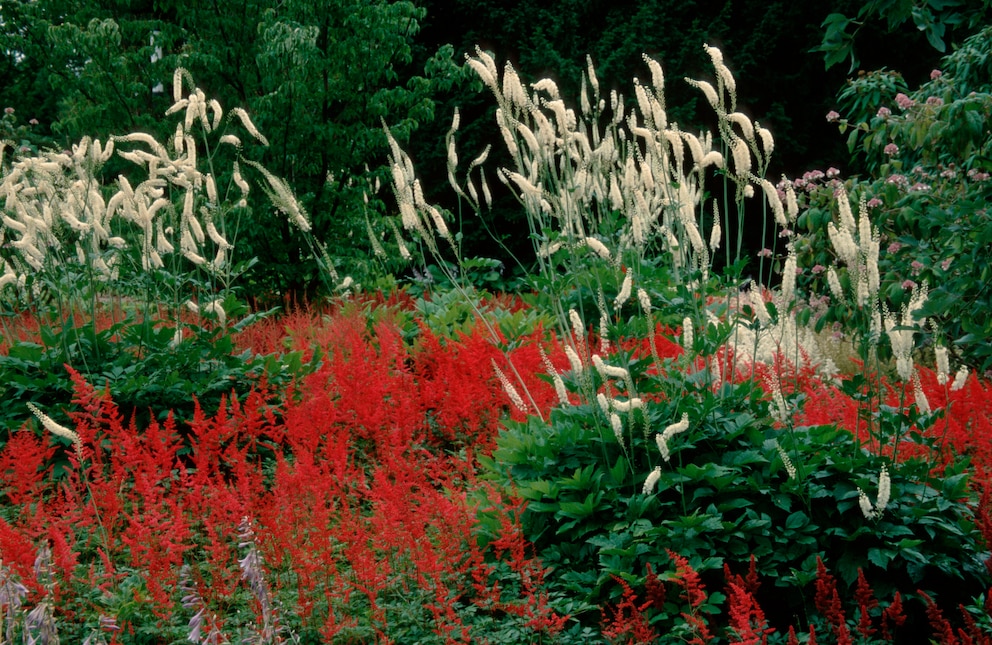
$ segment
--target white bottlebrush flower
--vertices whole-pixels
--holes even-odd
[[[497,377],[511,401],[517,409],[526,414],[528,410],[526,405],[516,388],[509,380],[503,371],[499,368],[494,359],[490,361]]]
[[[949,359],[947,346],[939,346],[935,348],[935,359],[937,371],[937,378],[938,384],[943,385],[947,383],[949,376]]]
[[[668,446],[668,442],[674,435],[687,431],[689,424],[688,413],[684,413],[678,422],[668,425],[662,433],[656,435],[655,439],[660,453],[663,458],[666,462],[670,460],[670,451]]]
[[[592,237],[586,237],[584,241],[586,246],[596,253],[602,260],[610,261],[611,257],[610,251],[608,249],[600,240]]]
[[[203,311],[215,315],[220,325],[224,325],[226,322],[226,313],[223,307],[223,299],[215,299],[203,307]]]
[[[878,492],[876,503],[872,505],[866,493],[858,486],[859,500],[859,505],[865,518],[871,520],[876,519],[881,516],[890,501],[891,493],[891,481],[886,466],[883,465],[879,474],[878,483]]]
[[[844,302],[844,297],[843,290],[837,273],[834,267],[830,266],[827,270],[827,281],[832,294],[838,302]]]
[[[776,439],[775,446],[777,451],[782,461],[788,475],[789,479],[795,479],[797,476],[797,471],[791,459]]]
[[[583,365],[581,360],[576,351],[570,346],[565,344],[564,351],[572,368],[573,373],[576,375],[580,375],[583,370]]]
[[[961,366],[957,372],[951,387],[951,391],[957,391],[963,388],[967,381],[968,375],[968,368],[965,366]]]
[[[682,345],[687,352],[691,352],[694,343],[693,326],[691,319],[689,317],[685,317],[683,321],[682,330]]]
[[[631,410],[638,409],[643,407],[643,402],[641,398],[634,397],[624,401],[613,399],[610,407],[617,412],[630,412]]]
[[[615,306],[618,310],[630,298],[632,289],[632,272],[627,271],[623,280],[620,291],[616,297],[614,303]]]
[[[859,498],[859,505],[864,517],[867,519],[874,519],[875,515],[872,505],[869,499],[862,489],[859,486],[858,490]]]
[[[931,410],[929,402],[922,388],[918,372],[914,370],[912,378],[914,391],[914,399],[920,413],[925,414],[930,414]]]
[[[609,418],[614,434],[616,438],[619,443],[623,444],[623,431],[622,422],[619,416],[615,413],[610,413]]]
[[[56,422],[43,412],[32,402],[28,402],[27,406],[32,413],[39,419],[45,429],[55,435],[69,440],[73,442],[77,456],[82,460],[83,450],[82,439],[78,433]]]
[[[603,412],[608,415],[611,413],[609,401],[604,393],[599,392],[596,397],[597,403]]]
[[[646,495],[653,493],[654,490],[662,474],[660,466],[656,466],[647,477],[643,486],[642,493]]]
[[[569,309],[569,316],[573,332],[576,339],[585,339],[585,327],[578,313],[573,309]]]
[[[650,298],[648,294],[644,289],[638,288],[637,293],[637,297],[640,305],[645,315],[650,315],[652,308],[652,304]]]

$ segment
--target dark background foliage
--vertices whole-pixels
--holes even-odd
[[[940,54],[931,45],[935,29],[950,46],[966,34],[971,21],[988,13],[988,2],[946,3],[945,11],[931,15],[928,3],[847,0],[823,4],[793,2],[580,0],[479,2],[468,0],[275,2],[270,0],[209,1],[40,1],[4,3],[0,9],[0,105],[15,108],[15,125],[3,133],[19,144],[68,146],[84,135],[101,138],[138,129],[163,137],[161,115],[171,102],[171,74],[177,65],[190,69],[197,84],[228,109],[244,106],[272,143],[259,161],[291,183],[314,220],[314,234],[344,271],[365,278],[376,274],[366,237],[363,192],[371,176],[384,176],[385,143],[380,124],[385,119],[418,165],[429,197],[458,213],[445,181],[443,138],[455,106],[463,112],[459,144],[465,158],[500,140],[491,123],[492,100],[459,64],[477,44],[515,66],[526,81],[550,75],[558,81],[566,97],[576,96],[586,55],[591,56],[604,86],[629,94],[632,77],[646,75],[642,52],[661,60],[667,74],[669,116],[687,130],[707,125],[696,110],[699,96],[680,79],[709,76],[702,43],[720,46],[738,80],[741,108],[773,132],[777,145],[771,177],[831,166],[857,172],[834,129],[824,119],[849,73],[839,64],[824,70],[825,57],[844,61],[854,51],[862,69],[888,67],[904,74],[910,85],[924,80]],[[316,261],[285,222],[259,203],[239,236],[239,254],[260,259],[249,279],[255,292],[312,294],[321,289]],[[513,200],[501,199],[486,220],[498,239],[519,254],[527,247]],[[509,257],[474,220],[464,223],[466,256]],[[388,213],[393,207],[387,190],[370,207]],[[969,20],[954,19],[961,3]],[[930,31],[916,28],[922,19]]]

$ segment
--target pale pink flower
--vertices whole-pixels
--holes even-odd
[[[817,264],[812,267],[811,272],[815,275],[821,274],[822,273],[826,271],[826,267],[822,266],[824,265]]]
[[[943,261],[942,261],[940,265],[942,269],[942,270],[947,271],[952,263],[953,259],[952,258],[948,258]]]
[[[901,109],[906,110],[911,108],[915,105],[915,101],[903,93],[898,93],[895,98],[896,103]]]
[[[935,69],[933,70],[932,70],[930,74],[930,78],[931,80],[935,80],[941,77],[943,75],[942,74],[941,70]]]
[[[899,242],[893,242],[888,246],[887,251],[889,253],[897,253],[901,249],[903,245]]]
[[[826,114],[826,120],[831,123],[836,122],[840,119],[840,114],[837,112],[832,110]]]
[[[891,114],[891,110],[887,107],[884,106],[880,108],[877,113],[876,116],[880,118],[888,118]]]
[[[883,204],[882,200],[876,197],[874,197],[867,201],[866,206],[869,208],[874,208],[882,205]]]
[[[836,177],[840,175],[840,170],[834,167],[829,167],[826,172],[826,177],[831,179]]]
[[[914,260],[911,264],[911,273],[915,276],[919,275],[922,270],[924,266],[921,262]]]
[[[758,256],[764,258],[771,258],[773,254],[771,250],[767,248],[763,248],[758,252]]]
[[[893,143],[888,143],[884,148],[883,152],[888,156],[893,156],[898,154],[899,150],[898,146]]]
[[[944,102],[940,97],[931,96],[927,98],[926,103],[928,105],[936,107],[942,106]]]
[[[905,290],[910,290],[915,289],[918,285],[913,281],[908,279],[902,282],[901,287]]]

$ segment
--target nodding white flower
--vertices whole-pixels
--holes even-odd
[[[931,410],[929,402],[922,388],[918,372],[914,370],[912,377],[914,392],[914,399],[920,413],[925,414],[930,414]]]
[[[846,190],[842,186],[836,191],[835,195],[838,205],[839,217],[842,229],[852,233],[856,230],[856,226],[852,211]]]
[[[789,479],[795,479],[797,476],[797,471],[792,461],[786,452],[776,439],[775,446],[777,451],[782,461],[788,475]]]
[[[772,208],[774,219],[782,228],[788,228],[788,221],[786,218],[784,208],[781,199],[775,186],[768,179],[761,179],[760,184],[765,195],[767,202]]]
[[[574,349],[570,345],[565,345],[564,351],[572,368],[573,373],[577,375],[581,374],[583,370],[583,365],[580,358]]]
[[[758,140],[760,140],[766,158],[774,151],[774,140],[770,131],[756,124],[755,123],[755,129]]]
[[[608,378],[627,379],[629,376],[629,372],[624,368],[606,364],[598,354],[594,354],[592,357],[592,361],[597,370],[603,378]]]
[[[492,366],[505,391],[513,404],[517,409],[526,414],[528,409],[522,398],[516,388],[509,380],[503,371],[499,367],[493,359],[491,362]]]
[[[616,438],[619,443],[623,444],[623,433],[622,422],[619,416],[614,413],[610,413],[609,417],[612,428],[614,432]]]
[[[730,148],[734,162],[734,169],[735,173],[739,178],[747,175],[751,169],[751,158],[750,151],[746,142],[740,138],[735,138],[730,141]]]
[[[598,239],[591,237],[586,237],[584,241],[587,247],[594,251],[598,256],[607,261],[611,260],[611,254],[607,247]]]
[[[871,520],[876,519],[881,516],[890,501],[891,493],[891,482],[889,474],[885,465],[883,465],[879,474],[878,483],[878,494],[874,508],[865,492],[860,487],[857,489],[859,494],[859,504],[862,512],[865,518]]]
[[[620,291],[614,300],[615,307],[619,309],[631,296],[632,284],[632,275],[630,271],[627,271],[623,280]]]
[[[687,412],[683,414],[679,422],[668,425],[663,432],[655,436],[657,446],[661,455],[666,462],[670,460],[670,451],[668,445],[668,441],[675,435],[683,432],[687,430],[689,425],[689,420]]]
[[[569,309],[569,316],[573,332],[576,338],[581,339],[585,339],[585,327],[578,313],[573,309]]]
[[[213,313],[217,318],[220,325],[224,325],[226,322],[226,313],[223,307],[223,299],[216,299],[203,307],[203,311]]]
[[[835,299],[839,302],[843,302],[844,298],[843,290],[840,283],[839,278],[834,267],[830,266],[827,270],[827,279],[829,287]]]
[[[645,314],[645,315],[649,315],[652,308],[652,304],[649,296],[644,289],[639,288],[637,291],[637,297],[640,305]]]
[[[638,409],[643,407],[643,402],[641,398],[633,397],[626,401],[621,401],[613,398],[611,405],[612,409],[618,412],[628,412],[634,409]]]
[[[661,476],[661,467],[657,465],[647,477],[643,486],[642,493],[646,495],[653,493],[654,490]]]
[[[715,221],[710,233],[709,245],[711,252],[715,252],[719,247],[722,237],[722,230],[719,221]],[[716,210],[715,202],[714,204],[714,210]]]
[[[859,504],[864,517],[867,519],[874,519],[875,515],[871,502],[867,496],[859,486],[858,490],[859,496]]]
[[[937,370],[937,378],[938,384],[943,385],[947,384],[949,373],[949,364],[948,349],[944,346],[939,346],[935,348],[935,359]]]
[[[957,391],[963,388],[967,381],[968,373],[968,368],[965,366],[961,366],[957,372],[951,387],[951,391]]]
[[[694,341],[693,330],[693,325],[691,320],[689,317],[685,317],[683,321],[682,330],[682,345],[686,351],[692,351]]]
[[[32,402],[28,402],[27,406],[32,413],[39,419],[45,429],[55,435],[69,440],[73,442],[77,456],[82,460],[83,448],[82,439],[78,433],[64,426],[60,425],[43,412]]]
[[[610,406],[607,398],[603,392],[598,393],[596,399],[599,406],[604,413],[605,414],[610,415]]]

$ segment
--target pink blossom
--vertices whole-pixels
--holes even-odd
[[[773,254],[771,250],[767,248],[763,248],[756,254],[760,257],[765,258],[771,258]]]
[[[922,270],[924,266],[921,262],[914,260],[911,264],[911,273],[915,276],[919,275]]]
[[[917,285],[914,281],[907,279],[900,286],[905,290],[910,290],[915,289]]]
[[[903,175],[899,174],[893,174],[886,179],[886,183],[895,184],[899,186],[904,186],[908,185],[908,181]]]
[[[29,120],[29,124],[32,125],[38,125],[39,123],[39,121],[37,119],[33,118]]]
[[[14,114],[15,110],[13,107],[7,107],[5,108],[4,109],[4,113],[8,115]]]
[[[824,265],[817,264],[812,267],[811,272],[815,275],[821,274],[822,273],[826,271],[826,267],[822,266]]]
[[[779,234],[779,237],[788,237],[792,235],[793,231],[790,229],[785,228],[787,229],[782,229]]]
[[[931,187],[927,184],[920,182],[918,182],[910,186],[909,190],[913,192],[922,192],[929,191]]]
[[[840,175],[840,170],[834,167],[829,167],[826,172],[826,178],[832,178],[836,177]]]
[[[884,148],[883,152],[888,156],[893,156],[899,153],[899,149],[897,145],[893,143],[888,143]]]
[[[887,107],[884,106],[880,108],[877,113],[876,116],[883,119],[888,118],[891,114],[891,110]]]
[[[901,109],[906,110],[914,106],[916,102],[903,93],[898,93],[895,98],[896,103],[898,104]]]
[[[887,252],[891,254],[897,253],[903,246],[900,242],[893,242],[887,247]]]
[[[943,99],[936,97],[932,96],[927,98],[926,103],[928,105],[938,107],[943,105]]]
[[[870,208],[874,208],[882,205],[883,204],[882,200],[876,197],[874,197],[867,201],[866,205]]]
[[[840,118],[840,114],[838,112],[831,110],[826,114],[826,120],[831,123],[837,122]]]
[[[930,78],[931,80],[935,80],[941,77],[942,76],[942,72],[937,69],[933,69],[930,74]]]
[[[942,270],[947,271],[949,268],[951,264],[953,259],[952,258],[948,258],[943,261],[942,261],[940,265],[942,269]]]

